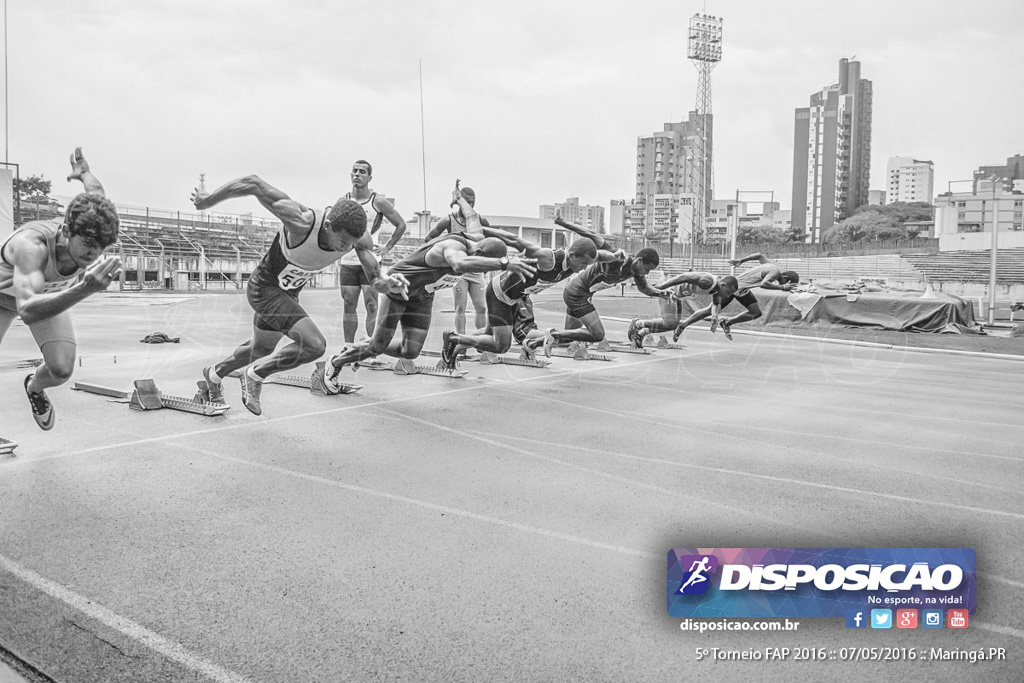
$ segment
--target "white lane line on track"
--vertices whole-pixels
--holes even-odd
[[[563,449],[581,450],[606,455],[610,455],[631,460],[648,461],[653,460],[648,457],[601,450],[583,446],[547,442],[526,437],[521,437],[485,432],[478,432],[474,435],[465,434],[474,438],[487,437],[511,439],[546,446],[551,446]],[[1024,582],[1020,582],[987,572],[978,572],[986,578],[1015,588],[1024,589]],[[662,464],[661,460],[655,460],[655,464]],[[782,524],[786,524],[778,520],[772,520]],[[797,528],[805,529],[791,525]]]
[[[1024,520],[1024,514],[937,501],[933,501],[867,490],[775,476],[709,466],[691,464],[651,458],[650,462],[676,467],[680,467],[753,478],[799,486],[804,486],[859,495],[865,495],[924,505],[928,505]],[[606,453],[597,449],[569,444],[550,443],[550,445],[562,448],[584,450],[600,453]],[[621,457],[642,457],[610,452]],[[611,411],[599,411],[615,414]]]
[[[223,460],[276,473],[395,502],[399,502],[472,520],[586,546],[601,550],[605,550],[649,560],[664,561],[664,555],[592,540],[582,537],[532,526],[460,509],[419,500],[396,494],[342,482],[328,478],[226,455],[191,445],[181,443],[176,446]],[[1024,639],[1024,632],[1008,627],[980,622],[973,622],[994,632]],[[462,435],[461,431],[441,427],[441,429]],[[1012,583],[1005,579],[986,574],[987,577]],[[408,418],[418,422],[427,422],[416,418]],[[499,442],[489,442],[493,445],[502,446]]]
[[[473,433],[442,425],[387,409],[382,409],[377,412],[385,412],[396,418],[417,423],[432,429],[456,435],[465,439],[475,440],[485,444],[511,452],[615,481],[622,482],[632,486],[698,502],[702,505],[711,505],[745,517],[752,517],[761,521],[766,518],[762,512],[753,512],[749,509],[727,505],[714,500],[643,482],[595,468],[576,464],[554,457],[516,447],[498,440],[504,438],[516,438],[493,434]],[[771,520],[778,525],[813,533],[813,529],[776,519]]]
[[[593,361],[589,362],[569,361],[586,367],[578,367],[570,371],[561,371],[548,374],[533,375],[490,384],[472,384],[458,388],[423,394],[398,396],[374,402],[352,404],[340,407],[273,418],[253,418],[242,422],[190,431],[126,441],[35,458],[4,461],[0,467],[6,467],[38,463],[43,461],[93,453],[114,449],[195,436],[266,426],[276,423],[298,420],[325,415],[331,415],[352,410],[371,408],[389,404],[435,398],[470,391],[483,390],[535,381],[554,379],[575,375],[663,362],[672,358],[667,356],[619,364]]]
[[[793,400],[791,393],[785,402],[788,407],[830,411],[844,413],[860,413],[880,416],[933,421],[943,424],[956,423],[964,423],[974,427],[982,426],[1001,427],[1018,431],[1021,425],[1013,423],[989,422],[974,419],[916,413],[896,412],[889,410],[875,409],[846,405],[823,405],[819,403],[809,403]],[[756,404],[760,403],[763,399],[737,394],[725,393],[719,388],[711,388],[705,398],[709,400],[724,401],[738,401]],[[690,396],[694,390],[676,389],[663,385],[649,384],[633,380],[627,380],[616,384],[632,385],[645,390],[656,389]],[[771,381],[755,382],[755,384],[779,386],[779,382]],[[1012,446],[1020,442],[990,441],[988,442]],[[795,382],[791,386],[803,388],[809,385]],[[745,385],[753,380],[745,380]],[[906,399],[905,394],[900,397]]]
[[[664,555],[601,542],[586,538],[517,523],[452,507],[427,502],[395,494],[346,483],[277,466],[258,463],[241,458],[227,456],[205,449],[185,444],[176,444],[177,446],[205,454],[220,459],[321,484],[387,500],[404,503],[425,509],[453,515],[476,521],[586,546],[601,550],[606,550],[643,559],[664,562]],[[1013,628],[984,622],[975,622],[971,625],[1000,634],[1024,639],[1024,632]]]
[[[0,568],[19,578],[26,583],[129,638],[138,642],[169,659],[207,678],[220,683],[250,683],[250,679],[212,663],[192,653],[180,644],[162,636],[127,618],[119,615],[96,602],[44,577],[0,554]]]
[[[222,454],[202,448],[178,442],[177,447],[194,451],[212,457],[263,470],[395,502],[399,502],[430,510],[559,540],[645,559],[657,559],[665,562],[665,554],[653,553],[585,538],[579,536],[518,523],[496,517],[480,514],[467,510],[416,499],[401,495],[357,485],[347,483],[278,466],[255,462],[247,459]]]
[[[878,374],[883,376],[872,378],[864,375],[867,369],[841,368],[827,362],[801,359],[801,365],[784,365],[782,369],[805,372],[816,372],[806,364],[816,364],[829,373],[828,382],[824,379],[803,382],[808,386],[815,387],[839,385],[845,390],[901,398],[906,398],[906,391],[892,391],[879,388],[880,384],[887,382],[894,377],[896,370]],[[992,390],[965,388],[958,387],[957,401],[965,403],[972,403],[985,406],[1000,402],[993,394]],[[933,387],[949,388],[949,377],[946,382],[924,382],[908,378],[894,380],[901,384],[915,387],[935,388]],[[722,366],[722,358],[712,361],[698,361],[694,363],[697,367],[709,370]],[[939,395],[932,393],[926,394],[916,391],[915,397],[924,402],[932,401],[944,398],[949,392]],[[1009,381],[1005,389],[1009,391],[1017,388]],[[970,390],[984,398],[980,398],[968,395]],[[844,381],[847,375],[857,381]],[[997,397],[1003,393],[996,392]]]
[[[527,400],[560,404],[584,410],[602,413],[664,427],[709,434],[717,438],[726,438],[745,443],[774,448],[775,444],[758,441],[748,437],[734,435],[719,431],[684,425],[638,416],[634,414],[591,407],[551,398],[525,394],[510,391],[505,393]],[[952,477],[926,472],[921,472],[872,463],[871,467],[901,474],[951,482],[959,486],[968,485],[997,490],[1013,494],[1021,494],[1020,489],[1016,487],[1008,487],[965,480],[961,477]],[[788,451],[804,453],[819,458],[823,457],[821,451],[792,446],[785,446]],[[862,461],[830,454],[829,459],[863,466]],[[707,424],[715,424],[727,427],[731,425],[706,421],[681,420],[685,422],[696,422],[700,425]],[[806,435],[818,439],[820,435]],[[748,427],[751,429],[766,429],[764,428]],[[882,444],[889,446],[893,444]]]
[[[1015,581],[1004,577],[988,573],[982,573],[986,578],[991,579],[997,582],[1016,588],[1024,590],[1024,582]]]
[[[810,433],[778,428],[744,425],[744,429],[778,433],[816,439],[827,438],[871,445],[875,445],[922,450],[959,456],[970,456],[1024,463],[1024,457],[1018,457],[985,453],[912,444],[894,444],[890,442],[841,436],[820,432]],[[721,427],[733,427],[732,423],[719,421],[715,422],[703,419],[696,420],[679,417],[678,421],[699,425],[711,425]],[[633,382],[626,382],[632,386],[641,387],[648,391],[662,387],[641,384]],[[1017,447],[1018,443],[993,442],[999,445],[1005,445]],[[683,394],[691,393],[683,391]]]
[[[995,633],[1020,639],[1024,639],[1024,630],[984,622],[970,621],[970,628],[975,628]]]

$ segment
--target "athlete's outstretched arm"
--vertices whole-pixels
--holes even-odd
[[[363,271],[375,292],[380,293],[392,293],[401,294],[403,298],[408,299],[408,281],[403,274],[388,275],[383,273],[373,251],[373,244],[369,234],[365,232],[357,241],[353,248],[360,262]]]
[[[27,232],[12,239],[10,257],[13,267],[13,288],[18,312],[24,323],[31,324],[54,316],[67,310],[93,293],[104,291],[121,272],[121,260],[116,256],[106,256],[95,261],[86,268],[82,277],[77,283],[59,292],[44,293],[45,281],[43,270],[48,258],[48,249],[44,240],[33,238],[34,233]]]
[[[671,291],[653,288],[648,282],[645,276],[641,275],[633,275],[633,279],[638,291],[648,296],[656,298],[671,298],[672,294]]]
[[[483,225],[479,215],[463,195],[459,186],[458,179],[452,194],[452,203],[458,205],[462,214],[466,221],[466,233],[472,236],[483,237],[482,229]]]
[[[599,249],[605,249],[609,251],[607,240],[600,234],[565,220],[558,214],[554,220],[554,223],[594,242],[595,246]]]
[[[86,193],[105,196],[105,191],[103,186],[97,177],[92,173],[88,162],[82,153],[81,147],[76,147],[70,157],[70,161],[72,169],[71,173],[67,176],[67,181],[78,180],[82,182]]]
[[[449,230],[451,225],[451,218],[447,216],[438,221],[434,228],[428,232],[424,239],[425,243],[440,236]]]
[[[307,230],[312,226],[314,218],[312,210],[299,202],[291,199],[287,194],[255,175],[249,175],[235,179],[208,193],[197,188],[193,191],[191,200],[197,210],[204,210],[210,208],[223,201],[234,198],[253,196],[289,229]]]
[[[536,259],[538,269],[542,271],[548,271],[554,268],[555,261],[554,252],[551,248],[546,248],[504,230],[483,226],[482,230],[485,237],[496,237],[502,240],[509,246],[523,253],[527,258]]]
[[[747,262],[756,260],[763,265],[770,262],[762,253],[754,253],[738,259],[730,259],[729,262],[731,266],[737,266]]]
[[[502,259],[475,255],[469,255],[459,246],[452,245],[444,248],[442,254],[444,259],[456,274],[505,270],[516,273],[525,278],[533,274],[536,270],[536,260],[514,256],[507,257],[507,263],[503,266]]]
[[[658,289],[666,289],[673,286],[683,284],[699,285],[702,276],[700,273],[692,272],[686,272],[679,275],[671,277],[654,286]]]

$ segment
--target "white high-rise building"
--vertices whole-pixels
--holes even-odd
[[[605,233],[604,208],[599,206],[581,205],[577,197],[570,197],[563,203],[558,203],[551,205],[539,205],[539,218],[543,220],[552,220],[559,214],[563,219],[598,233]]]
[[[860,62],[840,59],[839,81],[811,95],[809,105],[795,110],[792,200],[792,226],[804,233],[807,243],[819,243],[825,230],[851,215],[859,207],[868,203],[871,145],[872,81],[861,78]]]
[[[887,185],[885,197],[888,203],[899,202],[921,202],[932,203],[934,195],[934,169],[932,161],[914,159],[907,157],[893,157],[888,160],[887,169]]]

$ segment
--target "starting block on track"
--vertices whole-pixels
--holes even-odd
[[[223,415],[230,407],[226,404],[212,403],[195,399],[162,394],[156,386],[154,380],[150,379],[135,380],[132,395],[129,402],[129,408],[142,411],[155,410],[166,408],[208,416],[214,416]]]
[[[482,360],[482,356],[479,354],[470,355],[465,351],[458,356],[457,360],[461,362],[474,362]],[[421,350],[419,355],[424,356],[440,358],[442,355],[440,351],[428,350]]]
[[[277,384],[308,389],[312,394],[328,396],[326,395],[350,394],[355,393],[362,389],[362,385],[347,383],[337,383],[341,390],[337,392],[328,392],[318,377],[323,377],[326,361],[320,361],[315,364],[315,368],[309,377],[294,375],[273,374],[265,380],[263,384]]]
[[[131,396],[128,392],[118,389],[85,382],[75,382],[72,387],[73,390],[83,391],[89,393],[105,396],[118,400],[120,402],[127,402]]]
[[[121,402],[127,401],[131,409],[144,411],[161,409],[165,408],[207,416],[217,416],[222,415],[229,409],[228,405],[208,402],[196,399],[162,394],[158,389],[152,379],[134,381],[134,391],[130,394],[118,389],[82,382],[76,382],[72,389],[109,397]]]
[[[463,378],[468,372],[460,369],[452,371],[437,369],[439,368],[423,365],[416,365],[412,359],[398,359],[391,369],[397,374],[410,375],[416,375],[420,374],[448,378]]]
[[[385,362],[375,358],[371,358],[359,361],[355,364],[357,368],[365,368],[373,370],[381,370],[392,369]]]
[[[672,342],[669,342],[665,335],[659,335],[656,340],[652,339],[652,335],[648,335],[644,341],[645,347],[650,346],[657,349],[670,349],[679,350],[687,348],[685,344]]]
[[[480,357],[481,364],[500,364],[539,368],[543,369],[550,365],[550,361],[539,359],[532,360],[522,355],[518,356],[502,355],[490,352],[483,352]]]
[[[369,367],[369,369],[379,371],[390,371],[396,374],[407,375],[427,375],[453,379],[463,378],[467,373],[467,371],[461,370],[449,371],[426,365],[418,365],[411,359],[399,359],[393,364],[389,364],[381,362],[371,366],[366,366],[361,360],[358,365],[361,367]]]
[[[18,446],[18,443],[7,439],[0,437],[0,456],[4,456],[13,455],[15,450]]]
[[[596,344],[594,348],[599,351],[603,351],[619,353],[627,353],[648,355],[655,352],[647,348],[637,349],[631,344],[624,342],[611,342],[606,339]]]
[[[564,349],[557,348],[552,349],[550,353],[552,357],[562,357],[585,361],[593,360],[600,361],[615,361],[614,357],[606,354],[590,352],[587,347],[577,342],[572,342]]]

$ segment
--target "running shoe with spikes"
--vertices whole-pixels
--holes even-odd
[[[329,363],[321,364],[317,363],[311,375],[311,389],[315,392],[323,393],[325,395],[335,395],[341,393],[341,387],[336,381],[327,378]]]
[[[442,333],[442,341],[441,360],[438,364],[438,369],[453,372],[458,369],[458,358],[456,352],[458,345],[457,340],[453,339],[455,332],[451,330]]]
[[[530,339],[524,339],[521,345],[522,351],[521,357],[527,360],[534,361],[537,359],[536,347],[532,345]]]
[[[44,391],[34,392],[30,391],[28,387],[34,375],[31,374],[25,377],[24,383],[25,391],[31,406],[34,420],[41,429],[46,430],[50,430],[54,426],[55,420],[55,412],[52,404]]]
[[[627,337],[634,348],[642,348],[642,337],[639,336],[639,331],[640,327],[639,323],[639,319],[634,318],[630,323],[627,332]]]
[[[214,371],[211,365],[203,369],[203,375],[206,385],[204,400],[211,403],[226,404],[224,396],[222,382],[220,381],[215,382],[211,380],[211,375]]]
[[[673,343],[677,343],[685,328],[681,324],[674,329],[672,337]]]
[[[729,322],[725,320],[719,322],[723,333],[727,340],[732,341],[733,337],[731,333],[731,326]]]
[[[634,342],[634,348],[639,350],[643,349],[644,345],[645,337],[649,334],[641,329],[636,332],[636,339]]]
[[[543,341],[543,351],[546,357],[551,357],[551,351],[557,342],[553,334],[555,328],[549,328],[545,333]]]
[[[250,377],[247,368],[241,372],[240,378],[242,398],[243,405],[254,415],[261,415],[260,397],[262,386],[262,381]]]
[[[717,330],[720,323],[719,318],[715,317],[710,320],[710,332],[714,334]]]

